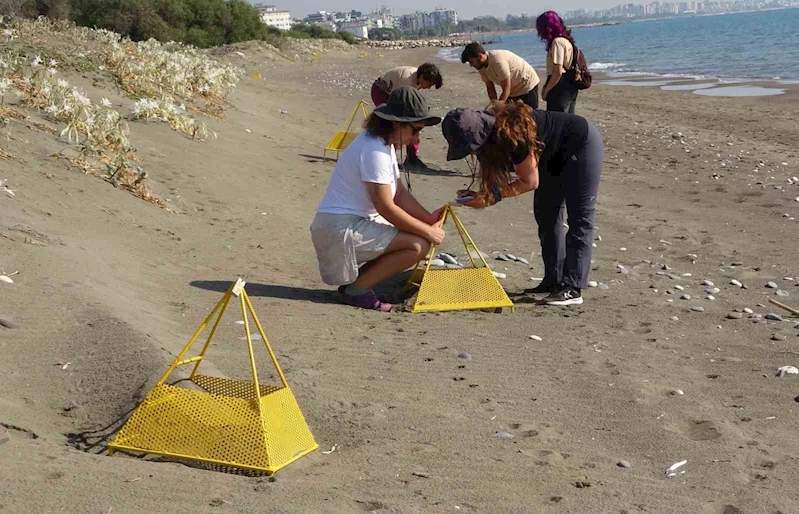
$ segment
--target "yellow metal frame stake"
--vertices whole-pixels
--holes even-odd
[[[471,268],[451,269],[431,269],[431,261],[435,253],[436,247],[432,246],[424,269],[417,263],[406,286],[406,290],[412,286],[420,287],[411,312],[426,312],[498,308],[513,308],[513,304],[492,272],[485,258],[468,233],[452,207],[448,205],[443,214],[444,223],[451,218],[462,241],[472,266]],[[481,266],[474,259],[473,250],[477,253]]]
[[[318,448],[283,373],[244,287],[244,281],[239,279],[224,295],[205,319],[160,380],[135,411],[109,445],[109,454],[121,450],[161,455],[265,472],[269,475]],[[238,297],[246,336],[252,381],[242,381],[197,374],[199,365],[204,358],[232,296]],[[249,321],[249,315],[253,319],[281,382],[280,386],[262,386],[259,380]],[[178,366],[195,363],[189,380],[203,390],[188,389],[165,383]],[[217,316],[200,354],[187,359],[186,355],[215,316]]]
[[[351,142],[358,134],[354,132],[350,132],[350,129],[360,108],[365,120],[368,117],[367,104],[361,99],[348,118],[346,129],[343,131],[338,131],[327,144],[324,150],[323,158],[326,159],[326,151],[336,151],[337,159],[340,152],[344,151]]]

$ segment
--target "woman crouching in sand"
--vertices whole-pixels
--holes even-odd
[[[392,305],[380,301],[372,289],[378,283],[405,270],[426,256],[432,243],[438,245],[444,240],[444,232],[441,227],[443,208],[431,213],[424,209],[399,180],[400,175],[395,148],[418,143],[421,129],[441,122],[441,118],[432,116],[426,99],[414,88],[403,86],[393,91],[387,102],[374,110],[364,124],[365,129],[341,154],[311,227],[311,233],[323,282],[332,285],[340,285],[339,292],[344,303],[362,308],[390,312]]]
[[[534,110],[522,103],[504,104],[494,102],[484,111],[462,108],[448,112],[441,127],[449,146],[447,160],[457,160],[473,155],[479,163],[482,186],[480,192],[458,191],[459,203],[475,208],[484,208],[507,198],[535,190],[534,211],[538,225],[545,271],[544,280],[535,288],[524,291],[529,294],[544,295],[543,304],[564,306],[583,304],[581,290],[586,288],[591,262],[595,207],[603,162],[604,148],[600,133],[594,124],[577,115]],[[565,200],[568,216],[568,232],[564,233],[562,208]]]

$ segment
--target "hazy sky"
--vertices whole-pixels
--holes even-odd
[[[339,11],[360,10],[364,12],[371,12],[381,5],[386,5],[394,9],[395,14],[404,14],[418,10],[431,10],[436,7],[455,9],[461,17],[468,19],[483,15],[491,15],[502,18],[509,14],[519,14],[526,12],[532,16],[550,9],[562,11],[578,8],[598,9],[610,7],[628,2],[624,0],[543,0],[539,1],[507,0],[430,0],[407,0],[399,2],[356,0],[249,0],[254,3],[274,4],[280,9],[290,9],[292,17],[298,18],[322,10],[329,11]]]

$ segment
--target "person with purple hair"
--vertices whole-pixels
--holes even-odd
[[[570,31],[557,13],[553,11],[546,11],[537,18],[536,27],[540,39],[546,43],[547,54],[546,65],[547,78],[542,93],[542,98],[547,104],[547,111],[574,113],[578,90],[574,82],[574,75],[568,72],[574,67],[574,60],[577,56],[575,49],[575,43]]]

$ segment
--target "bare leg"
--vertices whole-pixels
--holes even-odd
[[[430,243],[422,237],[405,232],[399,232],[389,245],[381,257],[370,262],[360,274],[354,285],[361,289],[369,290],[384,280],[404,271],[425,257],[430,249]]]

